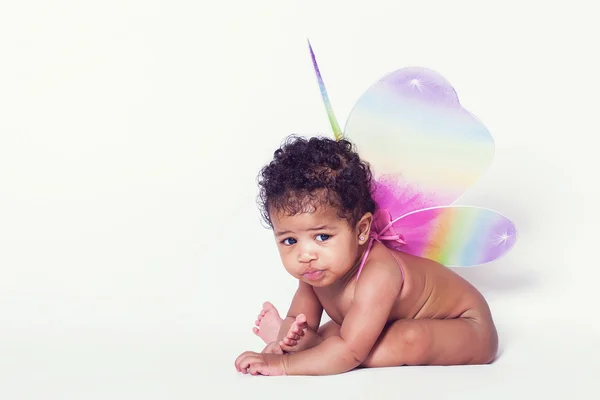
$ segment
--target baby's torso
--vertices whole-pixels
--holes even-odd
[[[484,300],[478,291],[470,284],[451,270],[437,262],[388,249],[376,242],[368,258],[377,257],[388,262],[392,262],[399,268],[404,268],[404,283],[389,317],[389,322],[401,319],[442,319],[455,318],[470,310],[479,306]],[[353,279],[346,284],[337,288],[320,289],[315,291],[325,311],[332,320],[341,325],[345,316],[351,307],[357,280]]]

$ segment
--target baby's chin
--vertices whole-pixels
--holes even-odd
[[[318,282],[310,281],[303,279],[302,279],[304,282],[311,286],[315,288],[322,288],[330,286],[335,282],[333,281],[320,281]]]
[[[339,277],[334,274],[330,271],[324,270],[322,274],[318,277],[314,277],[314,276],[309,279],[304,276],[300,276],[299,279],[315,288],[319,288],[331,286],[339,280]]]
[[[314,287],[322,287],[327,286],[331,284],[331,278],[329,275],[327,270],[322,270],[317,273],[314,273],[302,275],[296,275],[295,277],[300,280]]]

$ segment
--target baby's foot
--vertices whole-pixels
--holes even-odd
[[[283,339],[279,343],[282,349],[287,352],[296,352],[298,344],[305,335],[305,330],[308,328],[306,316],[303,314],[299,314],[296,319],[292,324],[289,331]]]
[[[271,342],[263,349],[262,353],[271,354],[277,354],[281,355],[285,353],[284,352],[279,343],[280,342]]]
[[[256,327],[253,328],[253,332],[263,340],[266,344],[276,341],[283,320],[280,316],[276,308],[269,302],[265,302],[257,320],[255,322]]]

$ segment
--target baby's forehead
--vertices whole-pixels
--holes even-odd
[[[318,227],[339,227],[347,222],[338,216],[338,210],[332,207],[324,206],[319,207],[294,213],[289,213],[284,210],[274,210],[270,215],[273,226],[276,231],[281,230],[309,230]]]

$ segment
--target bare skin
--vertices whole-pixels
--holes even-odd
[[[278,310],[269,302],[265,302],[255,322],[255,327],[253,328],[253,332],[267,343],[274,341],[278,334],[283,321],[279,314]]]
[[[279,337],[284,320],[280,316],[278,311],[273,304],[269,302],[265,302],[258,316],[253,329],[254,334],[260,337],[268,345],[263,352],[278,354],[283,354],[284,351],[289,353],[294,352],[299,350],[298,344],[303,336],[304,337],[306,329],[308,328],[306,316],[302,313],[296,317],[283,337]]]
[[[385,252],[393,252],[405,271],[405,282],[402,291],[395,302],[385,328],[366,359],[361,363],[361,367],[377,367],[407,365],[435,365],[486,364],[492,362],[496,355],[498,347],[498,337],[488,305],[482,295],[469,283],[446,267],[430,260],[387,249],[377,243],[372,250],[372,256],[386,257]],[[332,320],[320,326],[317,333],[306,335],[308,327],[304,313],[299,322],[293,321],[289,328],[283,326],[284,320],[280,318],[276,321],[271,318],[262,321],[270,324],[271,334],[261,337],[268,345],[265,352],[296,352],[316,346],[326,339],[340,334],[341,325],[350,305],[356,281],[351,281],[335,290],[320,290],[315,288],[315,300],[321,304]],[[272,327],[279,323],[280,329],[274,332]],[[278,338],[283,334],[283,339]]]
[[[488,305],[476,288],[448,268],[436,262],[389,249],[379,243],[374,244],[360,276],[356,279],[359,263],[368,241],[360,239],[346,247],[353,239],[341,230],[337,231],[332,216],[323,211],[320,215],[313,215],[312,219],[293,221],[284,226],[307,226],[332,226],[331,243],[319,247],[308,242],[303,243],[301,233],[296,234],[297,240],[288,242],[299,246],[280,249],[287,270],[299,279],[299,285],[285,320],[281,318],[272,305],[262,312],[257,322],[259,335],[267,344],[262,354],[247,352],[238,357],[235,364],[239,371],[265,375],[282,374],[324,375],[344,372],[359,367],[384,367],[408,365],[448,365],[487,364],[494,360],[498,347],[498,336]],[[358,238],[368,237],[370,222],[368,214],[365,225],[358,224],[350,233]],[[355,242],[358,250],[347,259],[332,256],[349,252]],[[323,310],[332,320],[320,325]],[[307,264],[294,262],[296,258]]]

